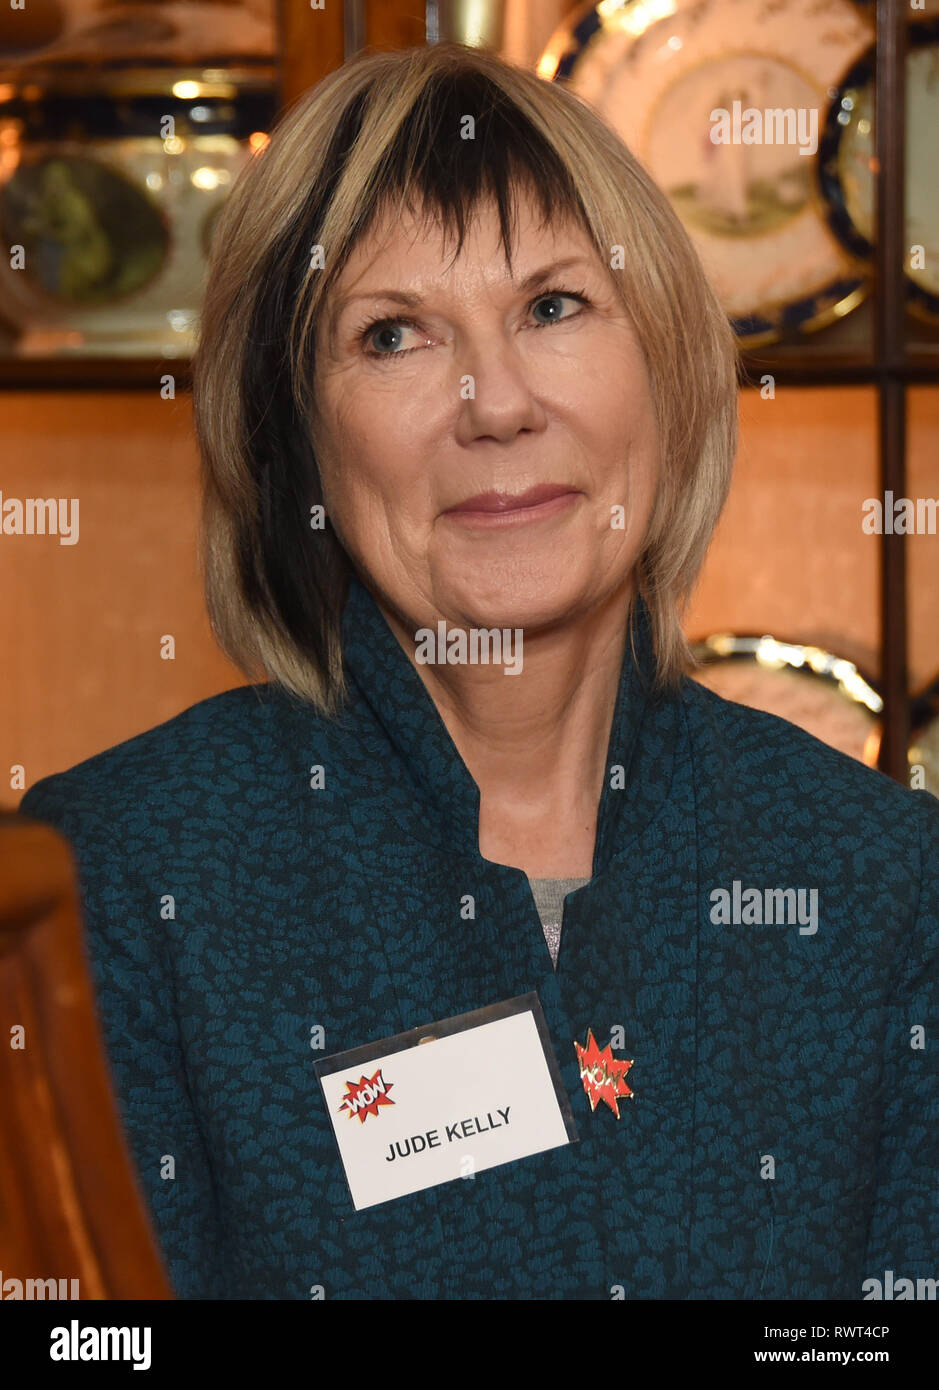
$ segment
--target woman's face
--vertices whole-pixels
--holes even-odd
[[[572,623],[621,588],[627,594],[655,495],[657,443],[652,401],[643,357],[610,275],[584,231],[571,223],[540,229],[534,207],[520,203],[514,280],[509,278],[494,205],[476,217],[456,262],[440,231],[403,214],[386,219],[359,243],[331,294],[316,346],[317,416],[314,441],[328,515],[347,552],[386,605],[415,627],[443,618],[451,626],[524,628],[526,634],[559,620]],[[521,511],[451,511],[467,500],[492,492],[516,497],[544,484],[559,486],[567,493]]]

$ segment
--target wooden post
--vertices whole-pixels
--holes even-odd
[[[424,0],[364,0],[366,41],[369,48],[389,50],[423,46],[427,40],[426,22],[427,6]]]
[[[288,108],[311,87],[342,64],[346,58],[347,34],[346,10],[358,11],[358,0],[345,4],[341,0],[323,0],[322,8],[312,8],[309,0],[277,0],[278,84],[281,110]]]
[[[881,495],[889,491],[897,498],[906,496],[906,284],[904,270],[907,253],[905,188],[907,11],[898,0],[877,0],[876,108],[877,200],[876,298],[875,307],[875,358],[878,386],[880,473]],[[880,615],[884,705],[880,768],[898,781],[908,783],[907,754],[909,739],[906,536],[886,533],[881,538]]]

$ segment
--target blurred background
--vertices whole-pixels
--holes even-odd
[[[445,38],[484,43],[593,103],[645,163],[686,222],[733,322],[744,353],[740,448],[732,494],[685,625],[708,661],[698,675],[731,697],[770,708],[911,784],[939,794],[939,539],[927,505],[939,492],[939,7],[801,0],[642,0],[575,6],[555,0],[433,4],[324,0],[184,0],[25,0],[24,9],[0,8],[0,633],[0,806],[15,807],[26,787],[244,680],[215,648],[205,615],[197,563],[198,471],[187,377],[214,215],[242,166],[261,149],[282,110],[359,48],[405,47]],[[818,147],[805,157],[790,145],[716,145],[708,139],[708,112],[741,105],[815,111]],[[865,502],[889,491],[923,505],[913,534],[881,536],[864,529]],[[78,499],[78,537],[26,534],[25,499]]]

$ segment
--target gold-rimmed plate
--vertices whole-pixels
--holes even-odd
[[[699,665],[689,673],[697,681],[727,700],[777,715],[871,767],[876,765],[880,736],[879,718],[883,709],[882,696],[873,681],[848,660],[817,646],[780,640],[768,635],[754,636],[720,632],[692,645],[692,652]]]
[[[933,17],[910,24],[906,68],[907,106],[906,205],[906,270],[910,310],[931,323],[939,323],[939,66],[939,18]],[[874,105],[875,54],[872,47],[853,65],[839,85],[828,112],[820,146],[820,176],[833,231],[851,253],[868,259],[873,255],[876,238],[876,129]]]

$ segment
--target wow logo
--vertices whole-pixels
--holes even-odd
[[[370,1078],[363,1075],[358,1082],[347,1080],[345,1094],[339,1107],[340,1111],[345,1110],[349,1117],[357,1116],[362,1124],[369,1114],[377,1116],[379,1106],[389,1106],[395,1103],[387,1094],[392,1088],[392,1084],[385,1082],[380,1069]]]

